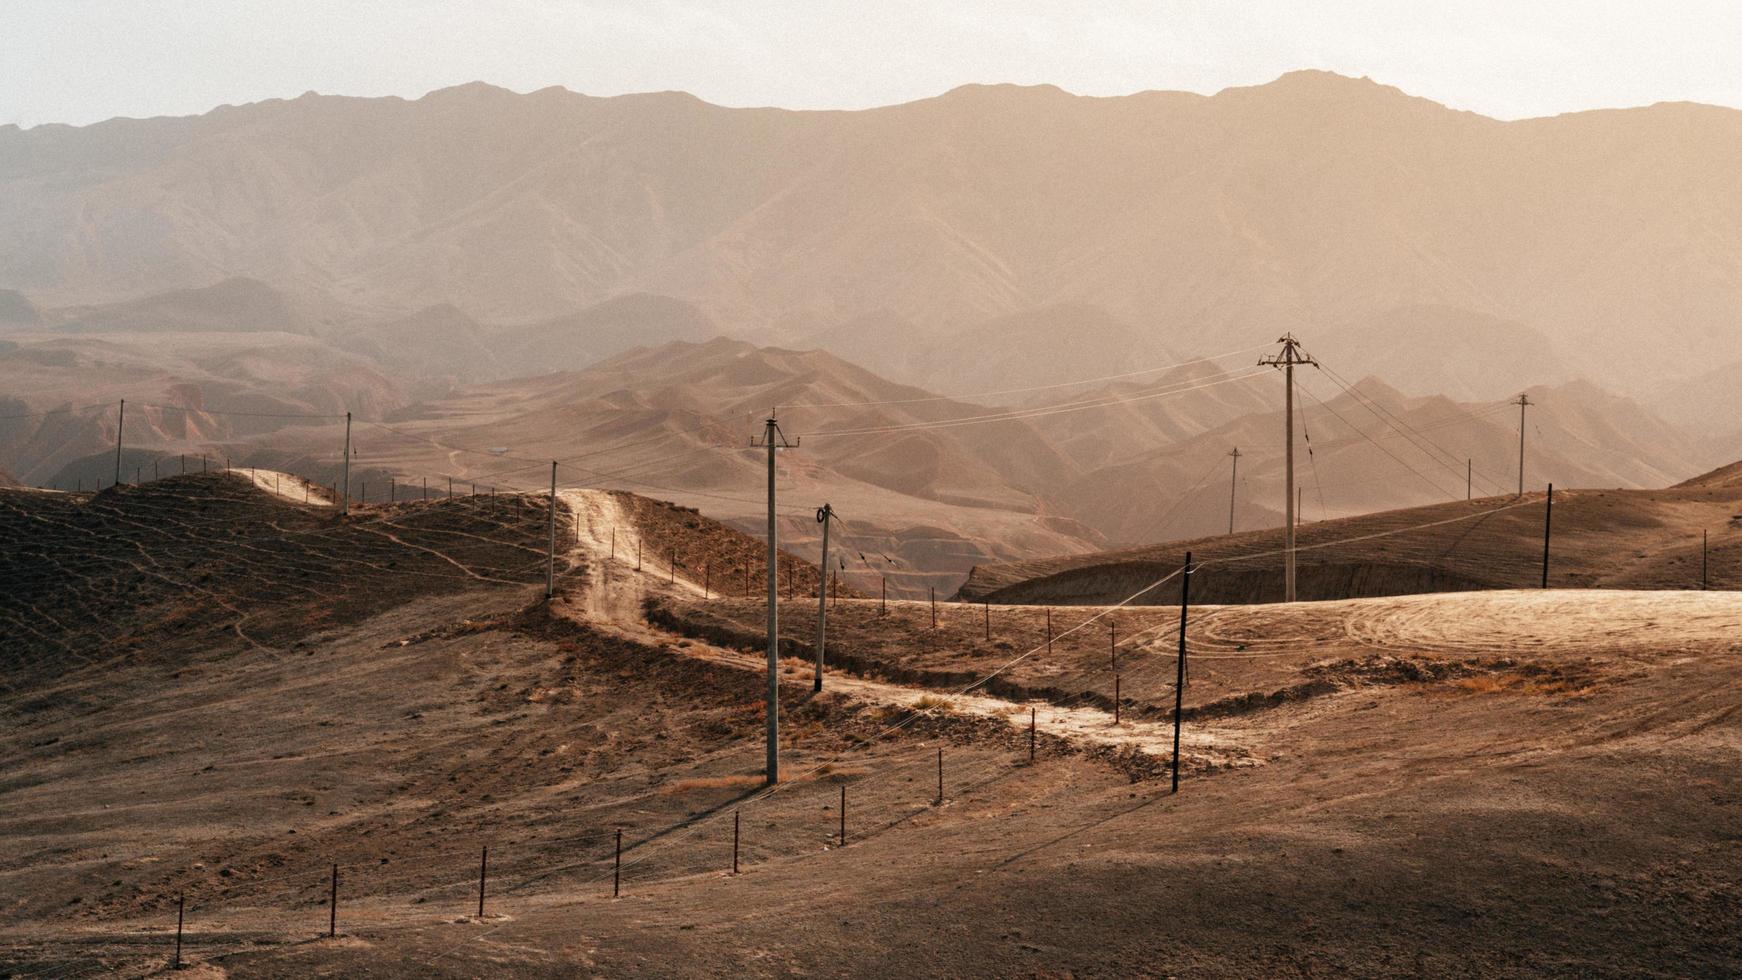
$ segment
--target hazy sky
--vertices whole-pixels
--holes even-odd
[[[792,0],[13,0],[0,0],[0,123],[90,122],[110,117],[200,113],[214,106],[303,93],[418,96],[434,88],[479,79],[523,91],[556,84],[591,95],[680,88],[722,105],[851,108],[920,99],[968,82],[1053,83],[1076,93],[1104,95],[1159,88],[1211,92],[1307,67],[1364,75],[1447,104],[1505,118],[1681,99],[1742,106],[1742,3],[1737,0],[1585,0],[1468,0],[1217,0],[1213,2],[978,0]]]

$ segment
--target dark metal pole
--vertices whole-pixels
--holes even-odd
[[[840,846],[844,847],[846,840],[846,786],[844,782],[840,787]]]
[[[937,615],[935,593],[935,586],[929,587],[930,592],[931,624],[934,630],[937,625]]]
[[[345,443],[342,470],[342,479],[345,489],[344,494],[340,501],[341,515],[349,515],[349,465],[351,454],[350,441],[352,417],[351,413],[347,411],[346,416]]]
[[[1036,742],[1036,709],[1031,706],[1031,717],[1030,721],[1028,745],[1029,751],[1029,760],[1032,764],[1035,758]]]
[[[1547,491],[1545,511],[1544,542],[1541,582],[1541,588],[1546,589],[1548,584],[1550,549],[1550,539],[1552,520],[1553,484],[1549,483]]]
[[[117,441],[114,482],[118,486],[121,476],[121,464],[125,410],[125,399],[120,399],[117,429]]]
[[[481,919],[485,913],[485,897],[487,866],[488,849],[485,845],[482,849],[480,869],[478,909],[477,917]]]
[[[887,610],[887,579],[885,575],[880,578],[881,591],[880,606],[880,614],[886,614]]]
[[[1046,619],[1046,632],[1047,652],[1049,656],[1052,654],[1053,634],[1053,630],[1051,616],[1051,611],[1050,606],[1045,609]]]
[[[553,460],[551,466],[551,485],[549,503],[549,531],[546,599],[554,597],[555,552],[556,532],[556,514],[557,508],[556,495],[557,461]]]
[[[739,852],[740,830],[740,811],[734,810],[734,819],[733,849],[732,872],[735,875],[739,873]]]
[[[1122,720],[1121,677],[1117,672],[1115,678],[1114,704],[1115,710],[1115,725],[1120,724]]]
[[[943,750],[940,746],[937,751],[937,804],[940,805],[944,802],[944,781],[943,758]]]
[[[616,844],[614,868],[613,897],[619,897],[620,890],[621,851],[622,833],[620,827],[616,832]]]
[[[329,938],[336,937],[336,910],[337,892],[339,877],[338,866],[335,862],[332,866],[331,888],[330,893]]]
[[[1191,570],[1191,554],[1187,551],[1182,574],[1181,610],[1176,680],[1176,699],[1174,719],[1172,777],[1172,793],[1178,793],[1180,766],[1180,742],[1183,707],[1183,689],[1185,670],[1187,616],[1189,604],[1189,589]]]

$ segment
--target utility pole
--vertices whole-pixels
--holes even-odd
[[[551,484],[549,506],[549,542],[547,576],[547,599],[554,597],[554,571],[556,531],[556,488],[557,462],[553,460],[551,470]]]
[[[825,582],[826,576],[819,573],[819,604],[816,646],[816,660],[813,691],[820,692],[823,686],[824,657],[826,633],[826,614],[827,608]],[[827,570],[829,558],[829,532],[833,514],[831,506],[826,502],[816,513],[817,520],[822,526],[822,546],[820,570]]]
[[[1235,509],[1237,486],[1237,476],[1238,460],[1241,454],[1236,445],[1229,454],[1232,460],[1229,519],[1228,531],[1230,535],[1234,533],[1235,521]]]
[[[340,515],[349,515],[349,464],[351,453],[350,441],[352,416],[350,412],[346,412],[346,418],[344,458],[342,468],[343,493],[340,498]]]
[[[776,506],[776,452],[778,448],[790,448],[798,443],[788,444],[779,428],[775,413],[773,409],[766,420],[763,444],[767,450],[767,683],[765,712],[766,718],[766,784],[773,786],[779,782],[778,627],[778,548]]]
[[[1473,458],[1467,458],[1466,501],[1473,500],[1472,488],[1473,468]]]
[[[1317,362],[1303,352],[1297,339],[1288,333],[1278,341],[1283,349],[1276,356],[1259,360],[1260,365],[1278,366],[1284,368],[1285,378],[1285,602],[1296,602],[1296,508],[1294,468],[1293,420],[1294,369],[1296,365],[1317,366]]]
[[[1525,413],[1527,408],[1535,403],[1530,401],[1527,394],[1522,393],[1514,403],[1520,407],[1519,447],[1518,486],[1518,496],[1522,497],[1524,493],[1525,451]]]
[[[119,486],[121,474],[122,436],[125,414],[125,399],[120,399],[117,429],[117,441],[114,483]]]
[[[1171,793],[1177,793],[1179,785],[1180,741],[1183,716],[1183,687],[1185,679],[1186,639],[1189,600],[1189,589],[1191,574],[1191,554],[1187,551],[1182,569],[1181,611],[1176,678]]]
[[[1548,589],[1550,550],[1550,540],[1552,521],[1553,484],[1549,483],[1547,487],[1545,506],[1544,540],[1541,581],[1541,588]]]

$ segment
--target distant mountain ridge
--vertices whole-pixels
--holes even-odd
[[[246,276],[388,319],[444,302],[484,323],[547,321],[637,292],[688,302],[723,332],[754,341],[801,346],[870,316],[887,352],[938,350],[936,370],[890,373],[933,386],[972,369],[984,325],[1054,307],[1084,310],[1083,321],[1129,324],[1163,350],[1216,349],[1354,323],[1376,345],[1416,309],[1442,309],[1444,323],[1520,323],[1546,360],[1537,380],[1584,376],[1631,394],[1683,374],[1696,356],[1733,341],[1742,277],[1742,111],[1679,103],[1502,123],[1329,72],[1294,72],[1268,84],[1205,96],[1164,92],[1086,99],[1050,87],[968,86],[919,102],[849,113],[719,108],[678,92],[596,99],[553,88],[522,95],[476,83],[409,100],[313,96],[219,109],[200,117],[0,130],[0,288],[20,290],[39,306],[91,305]],[[1430,366],[1412,390],[1439,390]]]

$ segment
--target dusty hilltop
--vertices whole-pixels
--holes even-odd
[[[1179,726],[1179,792],[1172,792],[1180,617],[1176,597],[1114,608],[1126,581],[1094,560],[984,570],[950,603],[884,599],[861,582],[829,598],[828,675],[813,693],[818,568],[782,554],[782,784],[763,787],[763,544],[691,511],[624,493],[498,494],[360,507],[342,518],[319,493],[260,472],[179,477],[87,495],[0,489],[0,624],[5,628],[2,963],[19,976],[147,975],[171,966],[181,910],[181,959],[203,976],[540,976],[582,973],[1250,975],[1727,975],[1741,970],[1742,818],[1736,777],[1742,744],[1742,593],[1691,588],[1687,529],[1742,510],[1725,482],[1634,494],[1568,494],[1560,579],[1533,589],[1538,500],[1462,503],[1478,518],[1304,551],[1302,567],[1409,567],[1442,592],[1253,606],[1267,584],[1200,579],[1212,603],[1190,609]],[[1450,513],[1376,515],[1365,525],[1320,529],[1322,543],[1433,523]],[[1736,530],[1719,520],[1710,585],[1731,585]],[[1234,557],[1269,550],[1261,535],[1193,543],[1196,555]],[[1174,555],[1120,556],[1151,582]],[[1334,571],[1302,582],[1373,582]]]

